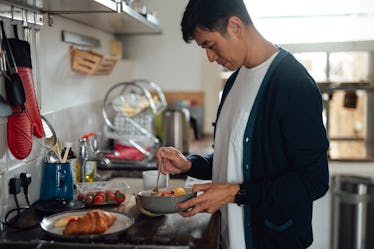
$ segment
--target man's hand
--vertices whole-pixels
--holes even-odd
[[[191,163],[181,152],[176,149],[172,147],[161,147],[157,152],[156,156],[159,163],[162,159],[163,165],[164,166],[160,169],[162,174],[167,174],[169,173],[174,174],[178,174],[183,173],[187,171],[191,168]]]
[[[177,209],[184,210],[190,208],[189,210],[181,213],[182,216],[187,217],[192,216],[198,213],[203,212],[210,213],[214,213],[226,204],[234,202],[236,195],[240,188],[240,184],[224,184],[208,183],[206,184],[195,184],[192,189],[193,192],[197,192],[202,191],[203,193],[194,198],[188,200],[184,202],[177,205]]]

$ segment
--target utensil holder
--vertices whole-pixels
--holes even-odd
[[[116,64],[118,60],[116,57],[104,57],[96,68],[95,72],[93,73],[96,75],[109,75],[112,71]]]
[[[79,49],[73,48],[71,50],[71,67],[74,71],[89,75],[93,75],[96,71],[97,68],[101,62],[103,58],[104,57],[100,54],[96,53],[92,51],[84,51]]]
[[[73,178],[72,178],[70,162],[66,163],[45,163],[43,166],[43,171],[42,182],[40,192],[40,200],[55,200],[57,199],[62,200],[73,200],[74,195],[73,186]]]
[[[71,47],[71,70],[88,75],[109,75],[112,71],[118,60],[118,58],[113,56],[104,56],[98,53],[91,50],[83,50]]]

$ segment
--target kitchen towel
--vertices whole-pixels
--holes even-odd
[[[145,159],[145,155],[136,148],[135,147],[122,144],[116,142],[113,149],[119,153],[119,155],[109,154],[106,155],[106,158],[110,159],[125,160],[141,161],[141,160]],[[147,151],[151,151],[151,147],[147,147],[145,148]]]

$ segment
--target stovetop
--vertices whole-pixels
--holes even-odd
[[[18,241],[2,241],[0,244],[0,248],[9,249],[67,249],[71,248],[78,249],[190,249],[189,246],[163,245],[137,245],[115,244],[102,244],[98,243],[92,244],[82,244],[63,242],[52,242],[54,243],[43,241],[28,242]]]
[[[40,226],[40,222],[44,217],[49,215],[36,209],[37,203],[23,211],[17,220],[12,226],[8,225],[0,234],[0,249],[11,249],[84,249],[88,248],[107,249],[218,249],[219,241],[220,213],[211,214],[199,214],[192,217],[184,218],[177,214],[168,214],[155,217],[149,217],[138,212],[135,203],[135,197],[130,196],[124,203],[118,206],[107,208],[110,210],[123,213],[135,219],[135,223],[124,231],[116,234],[105,236],[97,240],[72,240],[53,237],[43,231]]]

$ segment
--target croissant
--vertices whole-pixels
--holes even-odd
[[[88,212],[84,215],[79,217],[76,221],[70,222],[68,223],[63,231],[63,235],[71,235],[94,234],[98,234],[103,233],[116,221],[116,216],[108,212],[103,210],[96,209]]]

